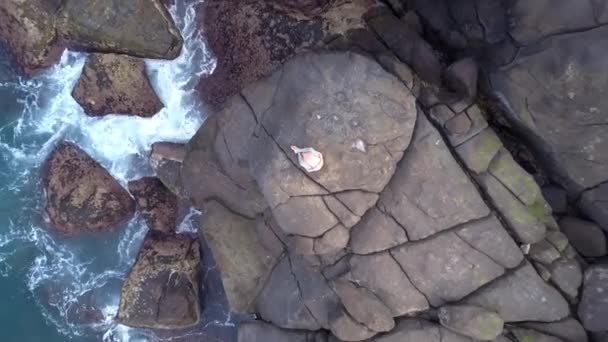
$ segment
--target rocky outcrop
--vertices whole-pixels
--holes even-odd
[[[109,114],[119,114],[134,115],[144,117],[151,117],[162,109],[163,105],[151,85],[147,75],[144,60],[124,55],[106,54],[90,54],[81,75],[72,93],[73,98],[84,108],[86,114],[92,116],[103,116]]]
[[[158,0],[132,0],[128,6],[114,1],[102,0],[85,1],[81,0],[65,0],[57,19],[62,38],[73,48],[80,50],[117,53],[121,53],[144,58],[153,58],[172,59],[178,56],[182,47],[182,38],[165,6]]]
[[[178,200],[177,196],[164,186],[158,178],[152,177],[146,177],[128,182],[128,189],[135,199],[138,208],[145,219],[149,229],[166,233],[171,233],[175,232],[178,222]]]
[[[200,9],[199,19],[202,24],[201,28],[213,53],[217,59],[217,66],[213,74],[203,79],[197,87],[204,101],[214,106],[220,106],[233,95],[237,94],[243,86],[269,74],[287,60],[303,49],[319,47],[330,39],[364,27],[362,17],[373,2],[366,0],[328,1],[243,1],[211,0],[204,3]]]
[[[167,235],[152,231],[146,237],[137,259],[122,288],[120,304],[117,319],[120,323],[134,327],[165,329],[183,328],[198,324],[200,316],[200,258],[198,241],[193,237],[185,235]]]
[[[93,51],[111,53],[121,53],[144,58],[159,58],[172,59],[178,56],[181,50],[182,38],[166,8],[159,0],[141,0],[131,1],[129,7],[115,1],[103,0],[90,1],[76,0],[36,0],[32,1],[14,0],[5,0],[0,5],[0,40],[6,43],[15,63],[26,75],[31,75],[57,62],[65,47],[75,50]]]
[[[432,109],[419,108],[414,102],[422,84],[397,58],[382,59],[400,78],[391,75],[372,59],[353,53],[327,52],[298,55],[270,76],[248,86],[226,103],[224,109],[209,118],[189,143],[180,174],[183,187],[208,217],[200,228],[216,255],[230,303],[240,312],[256,312],[261,319],[285,330],[327,330],[340,341],[387,341],[422,336],[431,341],[472,341],[454,330],[479,339],[501,339],[502,322],[512,323],[525,321],[554,322],[570,316],[568,301],[545,280],[550,280],[575,299],[579,287],[569,274],[574,256],[565,236],[559,230],[535,180],[516,163],[475,105],[455,113],[467,99],[445,103],[441,97]],[[455,303],[477,308],[470,316],[476,318],[463,323],[446,313],[443,322],[449,329],[421,320],[402,320],[401,315],[434,314],[434,308]],[[290,146],[312,147],[323,155],[323,168],[307,172]],[[520,243],[528,243],[536,267],[546,267],[549,276],[543,279],[527,261],[512,236]],[[493,179],[495,193],[476,186],[486,177]],[[486,325],[469,326],[470,321],[492,322],[491,335]],[[463,76],[459,65],[451,70],[455,78]],[[557,253],[540,252],[549,244]],[[471,97],[470,91],[463,91],[459,96]]]
[[[0,41],[7,44],[15,63],[25,74],[30,75],[40,69],[48,67],[56,61],[63,50],[62,44],[58,42],[58,35],[53,14],[59,7],[60,1],[38,0],[29,1],[17,0],[5,0],[0,5]]]
[[[102,231],[113,228],[131,218],[135,209],[135,203],[127,191],[96,161],[75,145],[69,142],[62,142],[53,151],[45,162],[43,173],[43,184],[45,192],[46,202],[45,211],[48,216],[52,229],[65,234],[73,234],[85,231]]]

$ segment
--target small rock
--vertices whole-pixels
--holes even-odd
[[[606,235],[599,226],[592,222],[572,217],[564,217],[559,221],[559,225],[562,231],[568,238],[573,247],[582,255],[586,257],[600,257],[605,256],[608,252],[607,247]]]
[[[500,335],[503,331],[504,323],[498,314],[476,306],[461,305],[459,306],[445,306],[440,309],[438,314],[440,322],[443,326],[460,334],[482,341],[491,341]]]
[[[586,270],[584,278],[584,283],[582,295],[578,310],[578,315],[586,330],[596,332],[604,331],[608,330],[608,265],[595,265]]]
[[[446,84],[450,89],[466,96],[470,99],[475,98],[477,93],[478,67],[474,59],[469,57],[470,58],[465,58],[455,62],[446,69],[444,77]]]
[[[61,233],[72,234],[84,231],[102,231],[116,226],[131,218],[135,210],[135,203],[129,194],[102,166],[73,143],[63,142],[56,147],[45,162],[43,170],[43,181],[46,197],[46,209],[52,227]]]
[[[549,185],[541,188],[543,196],[552,208],[554,213],[558,215],[561,215],[566,213],[568,209],[568,203],[567,192],[562,188],[558,186],[554,185]]]
[[[122,288],[120,305],[117,317],[118,322],[134,327],[164,329],[189,327],[198,324],[200,316],[200,300],[199,296],[200,282],[200,256],[198,239],[187,235],[168,235],[151,231],[146,237],[135,263]]]
[[[348,281],[339,279],[334,282],[334,288],[338,296],[342,302],[346,310],[357,321],[373,331],[380,332],[386,332],[392,330],[395,324],[392,315],[391,310],[372,293],[364,288],[359,287]]]
[[[560,259],[552,264],[550,267],[551,277],[551,281],[555,284],[566,294],[571,298],[577,298],[579,287],[581,286],[583,279],[583,272],[579,263],[573,259],[568,260],[564,259]]]
[[[532,260],[539,262],[546,265],[549,265],[559,258],[560,258],[560,252],[550,243],[546,239],[532,245],[531,246],[528,254]]]
[[[86,114],[90,116],[103,116],[109,114],[117,114],[134,115],[142,117],[151,117],[162,109],[163,105],[151,85],[147,75],[144,60],[124,55],[106,54],[90,54],[81,75],[72,93],[73,98],[84,108]]]
[[[147,224],[150,229],[167,233],[171,233],[176,230],[178,222],[178,197],[169,191],[157,177],[145,177],[128,183],[129,192],[133,195],[140,210],[145,219]]]
[[[343,308],[338,308],[331,314],[330,321],[330,329],[333,335],[335,335],[340,341],[351,342],[366,340],[376,335],[378,333],[368,329],[363,325],[355,321],[347,314]]]
[[[502,147],[502,142],[492,129],[485,129],[477,135],[456,148],[458,154],[470,170],[478,174],[479,174],[487,170],[491,162]]]
[[[358,224],[354,226],[351,232],[350,246],[353,252],[357,254],[368,254],[386,250],[392,247],[400,245],[408,241],[405,231],[394,219],[375,208],[371,208]]]

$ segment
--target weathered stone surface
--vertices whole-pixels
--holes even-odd
[[[597,187],[584,191],[580,197],[578,204],[578,206],[582,211],[586,215],[601,226],[603,230],[608,231],[608,183],[603,183]]]
[[[360,221],[361,217],[355,214],[344,204],[334,196],[324,196],[323,199],[328,208],[338,219],[345,227],[350,228]]]
[[[561,229],[568,238],[573,247],[582,255],[588,257],[600,257],[606,255],[608,247],[605,234],[597,225],[592,222],[586,221],[573,217],[565,217],[559,220],[559,225]]]
[[[325,334],[321,332],[317,333],[313,332],[288,330],[284,330],[260,321],[253,322],[243,322],[238,325],[238,342],[304,342],[321,341],[325,336]]]
[[[342,225],[337,225],[322,236],[314,241],[314,252],[322,258],[327,258],[330,264],[333,264],[333,259],[339,256],[344,251],[348,245],[350,236],[349,234],[349,230]]]
[[[557,291],[542,280],[531,265],[526,264],[489,284],[466,299],[466,303],[480,306],[498,313],[505,322],[535,321],[542,322],[552,322],[565,318],[569,313],[568,303]]]
[[[541,241],[545,235],[546,229],[545,225],[518,199],[493,176],[490,174],[484,174],[477,177],[478,180],[508,224],[510,229],[515,233],[516,237],[520,242],[532,244]]]
[[[393,178],[381,195],[379,206],[383,211],[389,214],[402,226],[406,229],[408,238],[412,241],[422,239],[462,223],[489,215],[489,210],[473,184],[454,159],[438,132],[424,116],[420,115],[413,140],[405,154]]]
[[[425,294],[431,305],[439,306],[447,302],[458,301],[482,286],[490,282],[504,273],[504,268],[493,261],[485,255],[474,249],[466,243],[453,232],[446,232],[436,237],[420,242],[412,243],[393,249],[391,253],[404,270],[416,287]]]
[[[296,54],[304,50],[321,46],[331,37],[346,35],[350,31],[365,27],[362,17],[372,3],[366,0],[355,0],[332,2],[327,6],[323,6],[312,12],[303,9],[309,6],[290,6],[284,1],[242,1],[238,3],[222,0],[205,2],[199,11],[199,19],[210,48],[217,58],[217,67],[212,75],[203,79],[197,87],[205,102],[216,106],[220,105],[248,84],[270,73]]]
[[[530,246],[529,255],[532,260],[539,262],[546,265],[549,265],[555,261],[560,258],[560,253],[553,244],[546,240],[543,240]]]
[[[578,261],[574,259],[560,259],[552,264],[549,268],[551,273],[551,281],[564,293],[571,298],[577,298],[579,293],[579,287],[581,286],[583,279],[583,272]]]
[[[469,104],[473,101],[477,94],[478,67],[476,62],[472,57],[467,57],[451,64],[446,70],[444,75],[445,81],[445,85],[452,90],[463,96],[468,100]]]
[[[186,153],[185,144],[169,142],[157,142],[152,145],[152,149],[149,156],[149,162],[156,175],[163,183],[163,184],[175,194],[181,197],[185,197],[186,195],[181,183],[181,169]]]
[[[286,234],[295,234],[310,237],[317,237],[322,235],[339,223],[335,215],[329,210],[321,197],[292,197],[284,203],[279,205],[273,211],[278,223]]]
[[[178,221],[178,200],[177,196],[169,191],[157,177],[145,177],[140,179],[128,182],[128,187],[129,191],[134,197],[138,207],[144,217],[149,228],[153,230],[169,233],[176,231]]]
[[[469,342],[472,340],[470,339],[452,332],[440,326],[422,319],[409,318],[398,321],[394,330],[387,334],[378,337],[374,339],[374,342],[449,342]]]
[[[462,228],[456,231],[456,234],[474,248],[483,253],[502,266],[506,268],[513,268],[521,264],[524,259],[524,257],[520,249],[507,232],[499,221],[495,216],[491,217],[467,224]]]
[[[57,44],[57,32],[53,14],[59,6],[58,1],[38,0],[29,1],[15,0],[5,0],[0,5],[0,42],[6,43],[15,63],[25,74],[30,75],[51,65],[58,60],[63,48],[61,44]]]
[[[197,324],[200,316],[200,301],[199,297],[200,265],[199,242],[195,238],[185,235],[167,235],[151,231],[146,237],[137,259],[123,286],[117,320],[123,324],[134,327],[157,328],[163,329],[174,328],[183,328]]]
[[[587,342],[588,338],[587,333],[579,322],[572,318],[568,318],[559,322],[549,323],[544,323],[528,322],[520,324],[523,327],[531,329],[553,336],[560,338],[566,342]]]
[[[284,257],[278,263],[272,272],[270,277],[257,299],[256,304],[256,309],[262,319],[282,328],[291,329],[317,330],[322,327],[315,319],[302,300],[302,295],[295,277],[292,272],[290,262],[288,257]]]
[[[517,342],[525,342],[529,341],[542,342],[562,342],[564,341],[556,337],[544,334],[534,330],[526,329],[517,328],[509,330],[515,337]]]
[[[46,199],[46,205],[45,210],[50,220],[52,228],[62,233],[72,234],[87,230],[102,231],[116,226],[130,219],[135,210],[135,203],[127,191],[98,163],[73,143],[62,142],[53,151],[45,162],[43,174],[43,183]]]
[[[606,331],[608,326],[608,266],[604,265],[595,265],[586,270],[584,278],[584,282],[581,300],[578,309],[578,315],[586,330],[591,331]]]
[[[102,0],[89,1],[85,0],[65,0],[57,19],[62,36],[68,43],[70,47],[90,51],[121,53],[144,58],[157,58],[172,59],[178,56],[182,47],[182,38],[165,6],[159,0],[135,0],[130,2],[128,6],[114,1]]]
[[[400,245],[408,241],[405,231],[394,219],[375,208],[372,208],[352,230],[351,233],[350,247],[355,254],[368,254],[386,250],[393,247]]]
[[[558,215],[561,215],[566,213],[568,209],[568,201],[567,192],[562,188],[555,185],[550,185],[542,187],[542,193],[547,202],[551,207],[554,213]]]
[[[341,301],[346,311],[359,323],[364,325],[369,329],[376,332],[386,332],[392,330],[395,324],[393,318],[391,310],[372,293],[368,290],[362,287],[358,287],[354,284],[346,280],[339,279],[333,282],[333,287]]]
[[[211,201],[206,204],[200,232],[205,238],[211,249],[221,274],[224,288],[232,311],[247,313],[253,311],[256,298],[263,287],[277,261],[277,253],[266,249],[257,236],[256,222],[235,214],[217,202]]]
[[[464,162],[468,168],[474,172],[479,174],[487,170],[491,162],[502,147],[502,143],[499,137],[495,134],[493,130],[488,128],[478,134],[456,148],[457,153]]]
[[[366,340],[376,335],[378,333],[368,329],[363,325],[358,323],[346,313],[345,309],[341,308],[337,308],[331,315],[331,333],[341,341],[361,341]]]
[[[513,158],[511,154],[507,150],[503,149],[492,162],[489,168],[489,172],[514,194],[527,206],[531,206],[540,201],[544,202],[540,188],[532,176],[523,169]]]
[[[92,116],[103,116],[109,114],[119,114],[134,115],[144,117],[151,117],[162,109],[163,105],[151,85],[147,75],[144,61],[140,59],[123,55],[107,54],[90,54],[82,73],[72,93],[73,98],[84,108],[86,114]]]
[[[366,213],[368,209],[375,205],[379,197],[378,194],[360,191],[354,190],[356,191],[348,191],[337,194],[335,196],[338,200],[346,206],[355,214],[361,217]]]
[[[508,109],[506,118],[530,145],[537,158],[544,164],[551,177],[575,195],[583,189],[590,188],[606,181],[608,138],[603,122],[608,100],[605,87],[608,64],[602,56],[608,47],[608,43],[603,39],[608,31],[606,26],[577,33],[550,36],[546,43],[521,49],[517,59],[506,68],[497,71],[491,75],[493,90]],[[546,26],[552,23],[562,25],[572,19],[580,22],[586,27],[593,26],[593,16],[589,9],[589,2],[577,3],[566,1],[553,2],[541,1],[517,1],[519,6],[536,8],[525,14],[527,21],[534,25]],[[560,13],[555,21],[549,20],[551,13]],[[587,14],[581,21],[580,10],[586,10]]]
[[[391,309],[394,317],[425,311],[428,307],[428,303],[425,297],[413,286],[408,278],[399,265],[388,252],[384,252],[363,256],[354,255],[350,260],[350,273],[349,278],[360,286],[369,289]]]
[[[180,174],[183,188],[191,198],[195,206],[202,209],[206,200],[217,200],[230,209],[242,215],[252,218],[266,209],[267,204],[250,174],[248,155],[244,152],[250,144],[238,145],[234,150],[234,155],[225,148],[221,150],[216,142],[225,140],[221,137],[232,136],[237,136],[239,141],[247,141],[251,136],[255,128],[255,119],[246,103],[239,97],[234,97],[225,110],[207,119],[193,138],[189,141]],[[227,158],[220,158],[219,153],[230,156]],[[234,122],[238,125],[229,125]]]
[[[470,337],[476,340],[485,341],[489,341],[493,340],[503,332],[504,323],[500,316],[494,312],[489,311],[480,307],[463,305],[455,305],[453,306],[445,306],[439,309],[438,315],[441,325],[460,334]]]

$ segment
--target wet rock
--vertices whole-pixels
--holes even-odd
[[[144,117],[151,117],[162,109],[163,105],[151,85],[147,75],[144,61],[140,59],[123,55],[107,54],[90,54],[81,75],[72,93],[73,98],[84,108],[86,114],[92,116],[103,116],[109,114],[119,114],[134,115]]]
[[[128,183],[128,187],[129,191],[134,197],[138,207],[144,217],[149,228],[160,232],[171,233],[175,231],[177,227],[178,205],[178,197],[169,191],[157,177],[145,177]]]
[[[131,218],[135,210],[135,203],[129,194],[102,166],[74,144],[69,142],[62,142],[53,151],[45,162],[43,172],[43,184],[45,192],[46,202],[45,211],[49,218],[52,228],[62,233],[73,234],[85,231],[104,231],[115,227]]]
[[[14,62],[26,75],[30,75],[55,63],[59,58],[63,50],[63,46],[57,42],[57,35],[56,26],[53,14],[60,5],[56,1],[40,0],[27,1],[15,0],[5,0],[0,5],[0,41],[6,44]]]
[[[386,332],[394,329],[394,320],[390,309],[372,293],[368,290],[362,287],[358,287],[354,284],[346,280],[339,279],[333,282],[333,287],[344,306],[346,311],[358,322],[364,325],[369,329],[376,332]]]
[[[199,242],[193,237],[186,235],[167,235],[155,232],[150,232],[145,239],[136,261],[122,288],[120,304],[117,319],[120,323],[134,327],[162,329],[184,328],[195,325],[199,322],[200,314],[200,265]]]
[[[396,172],[388,185],[382,193],[378,206],[405,228],[410,241],[419,240],[462,223],[489,215],[489,210],[477,191],[475,187],[456,161],[436,130],[423,114],[418,119],[415,135]]]
[[[115,1],[101,0],[89,1],[83,0],[65,0],[57,19],[62,38],[66,40],[71,48],[89,51],[121,53],[144,58],[154,58],[171,59],[175,58],[180,54],[182,46],[182,38],[165,6],[158,0],[137,0],[131,1],[129,7]]]
[[[211,248],[213,255],[221,274],[223,286],[231,308],[234,312],[246,313],[253,312],[255,300],[263,287],[277,261],[277,253],[265,248],[257,235],[256,222],[235,214],[217,202],[212,201],[205,204],[204,218],[201,224],[200,232]]]
[[[504,268],[497,264],[484,254],[474,249],[460,238],[454,232],[446,232],[436,237],[419,242],[404,245],[393,249],[391,253],[407,274],[417,289],[423,292],[432,306],[439,306],[447,302],[458,301],[504,273]]]
[[[553,322],[565,318],[569,313],[568,304],[558,291],[544,282],[538,275],[531,265],[527,264],[496,280],[467,298],[466,303],[479,306],[498,313],[505,322],[535,321],[542,322]]]
[[[588,257],[597,257],[606,256],[608,247],[605,234],[595,223],[572,217],[564,217],[559,222],[560,227],[563,232],[568,238],[573,247],[582,255]]]
[[[440,322],[443,326],[458,333],[472,338],[476,340],[485,341],[489,341],[493,340],[501,334],[503,330],[504,323],[498,314],[476,306],[456,305],[454,306],[445,306],[440,309],[438,314]]]
[[[350,260],[350,271],[349,278],[360,286],[365,288],[371,291],[391,309],[394,317],[417,313],[428,309],[429,305],[424,295],[417,290],[412,284],[397,262],[393,258],[389,252],[385,252],[362,256],[355,255]]]
[[[543,196],[551,207],[554,213],[558,215],[566,214],[568,207],[568,203],[567,192],[562,188],[554,185],[550,185],[542,188],[542,192]]]
[[[523,327],[535,330],[542,333],[557,337],[566,342],[587,342],[588,340],[587,333],[579,322],[572,318],[568,318],[562,321],[551,323],[543,323],[527,322],[519,325]]]
[[[596,265],[587,269],[584,276],[584,282],[582,294],[578,309],[578,315],[586,330],[597,332],[606,331],[608,326],[608,273],[608,266],[604,265]]]
[[[181,169],[186,153],[185,144],[169,142],[157,142],[152,144],[152,148],[149,158],[149,162],[156,175],[169,190],[180,197],[185,197],[186,195],[181,183]]]
[[[332,2],[311,12],[310,6],[290,5],[294,2],[257,1],[235,2],[222,0],[206,1],[200,8],[199,15],[201,26],[210,47],[217,59],[217,67],[212,75],[202,80],[197,87],[204,101],[214,106],[219,106],[232,96],[238,93],[244,86],[269,74],[299,52],[324,45],[326,41],[337,36],[346,36],[348,32],[364,28],[365,24],[361,18],[373,2],[362,0],[340,2]]]
[[[323,341],[322,339],[327,337],[323,332],[310,332],[304,331],[284,330],[260,321],[256,321],[254,322],[243,322],[238,324],[238,342],[300,342]]]

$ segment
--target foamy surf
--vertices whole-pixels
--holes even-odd
[[[22,281],[48,323],[65,336],[72,338],[87,336],[114,342],[156,341],[162,340],[149,331],[128,328],[115,323],[113,319],[118,309],[121,284],[136,256],[147,229],[141,217],[134,218],[125,228],[104,236],[103,241],[96,237],[86,236],[66,240],[48,233],[42,221],[39,168],[58,141],[65,139],[75,142],[98,161],[123,184],[134,178],[151,174],[144,161],[150,148],[155,141],[186,141],[197,131],[204,119],[197,95],[193,89],[201,77],[214,71],[215,63],[196,28],[195,7],[203,1],[179,1],[169,10],[185,38],[181,55],[173,61],[146,60],[150,81],[166,108],[151,118],[110,115],[100,118],[87,117],[70,94],[80,75],[87,54],[65,51],[58,63],[33,79],[7,83],[0,83],[0,87],[10,87],[21,96],[22,113],[16,120],[0,127],[0,159],[11,172],[9,181],[0,186],[0,193],[20,209],[17,214],[8,216],[4,222],[0,217],[0,228],[5,222],[6,228],[0,232],[0,276],[9,277],[17,273],[13,266],[16,259],[23,261],[22,254],[32,254]],[[201,214],[193,209],[179,227],[179,232],[195,232],[191,219]],[[210,319],[208,325],[234,326],[230,313],[226,313],[222,319]]]

